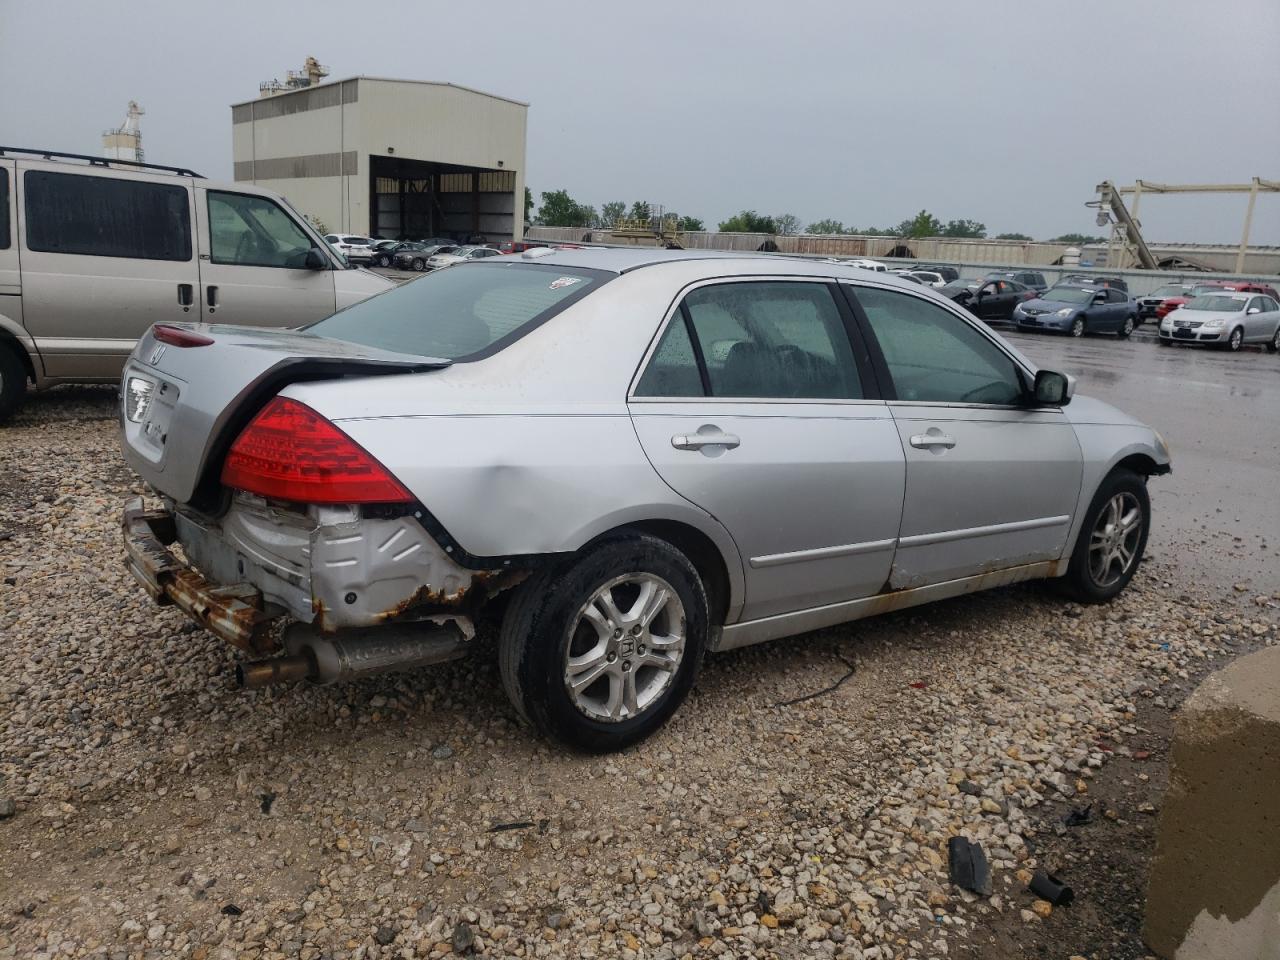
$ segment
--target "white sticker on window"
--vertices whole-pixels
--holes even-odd
[[[549,289],[554,290],[560,289],[571,286],[577,283],[581,282],[581,278],[571,277],[560,277],[555,280],[549,285]]]

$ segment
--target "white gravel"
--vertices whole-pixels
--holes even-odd
[[[412,957],[464,952],[503,957],[942,957],[994,911],[1040,921],[1016,873],[1033,867],[1044,802],[1083,793],[1107,756],[1128,751],[1137,700],[1170,697],[1208,657],[1276,639],[1273,598],[1192,594],[1171,586],[1174,559],[1155,558],[1120,600],[1106,607],[1071,608],[1036,586],[1012,588],[710,659],[693,696],[664,733],[620,756],[567,756],[518,726],[488,655],[425,672],[344,686],[240,693],[230,681],[231,649],[150,602],[122,568],[117,524],[120,505],[138,487],[119,459],[110,390],[80,388],[35,398],[0,439],[0,957]],[[981,842],[992,860],[995,896],[980,899],[947,883],[946,840],[957,833]],[[842,656],[858,669],[837,691],[787,708],[773,704],[834,683],[845,671]]]

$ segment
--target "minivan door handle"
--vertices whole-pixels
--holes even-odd
[[[209,308],[216,308],[218,305],[218,287],[215,285],[210,285],[206,287],[206,301]]]
[[[184,308],[184,312],[193,304],[194,298],[194,288],[192,284],[186,283],[181,283],[177,285],[177,294],[178,304]]]
[[[742,443],[738,436],[722,432],[718,427],[710,426],[704,426],[696,433],[692,434],[674,435],[671,439],[671,443],[674,448],[681,450],[700,450],[705,447],[716,446],[721,446],[727,449],[737,448]]]

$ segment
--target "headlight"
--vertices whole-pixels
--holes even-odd
[[[137,423],[144,420],[151,406],[156,383],[145,378],[135,376],[128,379],[125,395],[125,411],[128,421]]]
[[[1226,324],[1226,320],[1220,318],[1207,321],[1204,325],[1206,329],[1222,329]]]
[[[1061,317],[1068,317],[1075,313],[1074,308],[1064,308],[1057,311],[1055,315]]]

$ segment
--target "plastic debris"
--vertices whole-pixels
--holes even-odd
[[[1055,906],[1064,906],[1070,904],[1074,897],[1072,888],[1064,884],[1060,880],[1041,869],[1036,871],[1027,889],[1043,900]]]
[[[952,883],[962,888],[983,896],[989,896],[993,893],[989,863],[980,843],[970,842],[967,838],[956,836],[948,840],[949,876]]]

